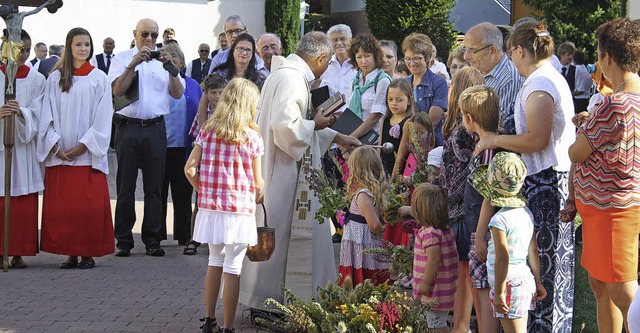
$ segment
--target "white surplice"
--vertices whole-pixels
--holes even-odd
[[[313,295],[318,285],[324,286],[328,280],[334,280],[337,276],[329,223],[318,224],[314,216],[319,205],[304,178],[309,166],[320,168],[321,155],[328,149],[336,134],[332,129],[314,130],[314,123],[309,112],[310,104],[309,81],[314,80],[314,75],[302,58],[293,54],[286,57],[274,56],[272,60],[272,71],[264,84],[258,104],[256,120],[265,143],[265,153],[262,158],[262,172],[265,182],[265,201],[269,226],[275,228],[276,240],[275,251],[269,261],[256,263],[245,259],[241,276],[240,302],[251,307],[264,308],[263,302],[270,297],[282,302],[281,282],[303,299]],[[262,225],[262,212],[258,207],[258,226]]]
[[[20,105],[22,117],[15,117],[14,138],[14,146],[12,150],[11,187],[11,196],[19,196],[38,192],[44,188],[42,168],[36,157],[36,141],[39,119],[45,87],[45,77],[36,70],[30,69],[26,77],[16,79],[16,99]],[[0,196],[4,197],[5,151],[4,144],[0,144],[0,177],[2,177],[0,189]],[[5,74],[0,71],[0,91],[5,92]],[[0,122],[0,141],[4,136],[4,118]],[[3,92],[0,96],[0,105],[5,104]]]
[[[107,154],[109,146],[113,113],[112,94],[111,85],[105,73],[95,67],[87,76],[73,76],[73,84],[69,92],[63,93],[59,87],[60,71],[52,72],[47,81],[45,94],[39,127],[37,151],[39,160],[45,162],[46,167],[61,165],[84,166],[90,166],[108,175],[108,165]],[[82,142],[88,150],[71,161],[63,161],[49,152],[56,143],[60,145],[61,149],[68,150]]]

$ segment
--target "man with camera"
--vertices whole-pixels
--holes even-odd
[[[128,100],[124,104],[116,113],[114,120],[116,128],[114,141],[117,159],[117,201],[115,215],[116,256],[127,257],[134,245],[132,230],[135,223],[135,192],[138,167],[142,170],[144,193],[144,214],[142,226],[142,240],[146,247],[146,254],[152,256],[164,256],[164,250],[160,247],[161,209],[161,197],[164,172],[166,145],[166,129],[163,115],[169,114],[169,96],[177,99],[182,96],[185,84],[184,80],[178,74],[178,69],[173,63],[170,55],[155,50],[158,33],[158,25],[153,19],[143,19],[138,22],[134,31],[135,47],[118,54],[112,62],[109,74],[114,97],[127,96]]]

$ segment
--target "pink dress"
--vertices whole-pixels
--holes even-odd
[[[424,226],[415,233],[414,259],[413,274],[413,293],[414,299],[420,299],[425,303],[432,299],[438,300],[438,305],[431,309],[435,311],[448,311],[453,310],[457,281],[457,275],[458,255],[453,233],[451,229],[444,230],[436,229],[430,226]],[[422,283],[428,258],[426,254],[427,249],[433,246],[439,246],[441,254],[441,262],[434,282],[432,286],[432,295],[429,297],[418,295],[418,286]]]

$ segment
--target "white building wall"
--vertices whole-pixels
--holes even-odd
[[[628,17],[632,19],[640,19],[640,1],[638,0],[628,0]]]
[[[218,48],[217,35],[223,31],[224,18],[233,14],[239,14],[256,40],[265,31],[264,20],[264,0],[177,0],[173,1],[161,0],[65,0],[63,5],[54,15],[45,10],[25,18],[23,27],[31,35],[33,43],[42,42],[48,44],[64,44],[66,35],[71,28],[83,27],[91,33],[95,47],[94,53],[102,53],[102,42],[107,36],[115,39],[117,53],[129,48],[135,26],[139,19],[148,17],[158,21],[160,35],[166,27],[173,27],[176,32],[175,38],[179,43],[188,62],[197,57],[197,48],[200,43],[208,43],[212,50]],[[20,7],[21,11],[29,11],[33,7]],[[160,36],[157,42],[162,42]]]

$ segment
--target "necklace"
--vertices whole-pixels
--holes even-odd
[[[636,75],[622,82],[613,92],[613,94],[617,93],[620,88],[625,84],[632,80],[636,79],[639,77]]]

